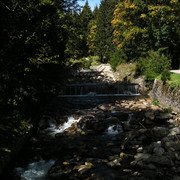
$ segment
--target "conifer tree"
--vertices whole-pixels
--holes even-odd
[[[110,57],[111,53],[114,51],[113,38],[113,28],[111,24],[111,22],[113,18],[113,14],[115,7],[116,1],[114,0],[102,0],[98,11],[97,20],[97,28],[96,39],[96,43],[95,54],[101,57],[102,62],[107,61]]]
[[[97,22],[98,10],[99,10],[97,6],[96,6],[93,12],[93,19],[89,22],[89,26],[87,39],[87,43],[89,47],[89,54],[91,55],[95,55],[96,41],[95,43],[97,31]]]
[[[87,0],[84,6],[80,15],[80,19],[81,25],[80,23],[81,29],[81,34],[82,32],[81,38],[82,42],[81,40],[82,45],[81,46],[83,50],[83,51],[82,55],[85,56],[89,55],[88,54],[87,35],[88,37],[88,26],[90,21],[92,20],[93,16],[91,9],[88,3],[88,2]]]

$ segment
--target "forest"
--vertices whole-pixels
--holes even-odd
[[[1,123],[14,122],[19,126],[23,123],[19,120],[32,118],[32,115],[39,111],[39,107],[46,101],[50,94],[53,94],[53,88],[59,84],[65,83],[69,70],[78,66],[74,61],[79,60],[86,64],[84,57],[98,57],[99,62],[104,63],[110,63],[114,72],[119,64],[137,62],[137,72],[146,76],[147,80],[153,80],[157,75],[161,74],[165,81],[169,78],[169,69],[174,68],[179,70],[179,63],[180,59],[179,55],[180,31],[179,25],[180,13],[180,4],[178,0],[102,0],[100,5],[92,11],[87,1],[84,7],[80,7],[76,0],[0,0],[0,7],[1,33],[0,40],[1,44],[0,71],[0,109]]]

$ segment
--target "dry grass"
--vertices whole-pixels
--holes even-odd
[[[117,77],[119,81],[123,81],[132,82],[136,73],[136,63],[123,63],[118,66],[117,67],[116,71],[115,75],[116,73],[116,79]]]

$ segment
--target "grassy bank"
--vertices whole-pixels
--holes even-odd
[[[171,87],[180,86],[180,74],[174,73],[171,72],[170,75],[170,80],[168,82],[170,86]],[[160,79],[161,79],[161,75],[160,75],[155,78]]]

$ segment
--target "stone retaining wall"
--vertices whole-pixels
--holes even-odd
[[[160,103],[160,104],[166,108],[170,108],[175,111],[180,112],[180,87],[176,87],[173,89],[172,89],[167,85],[163,85],[163,82],[160,80],[155,79],[153,86],[153,88],[150,94],[152,99],[154,100],[157,99]]]

